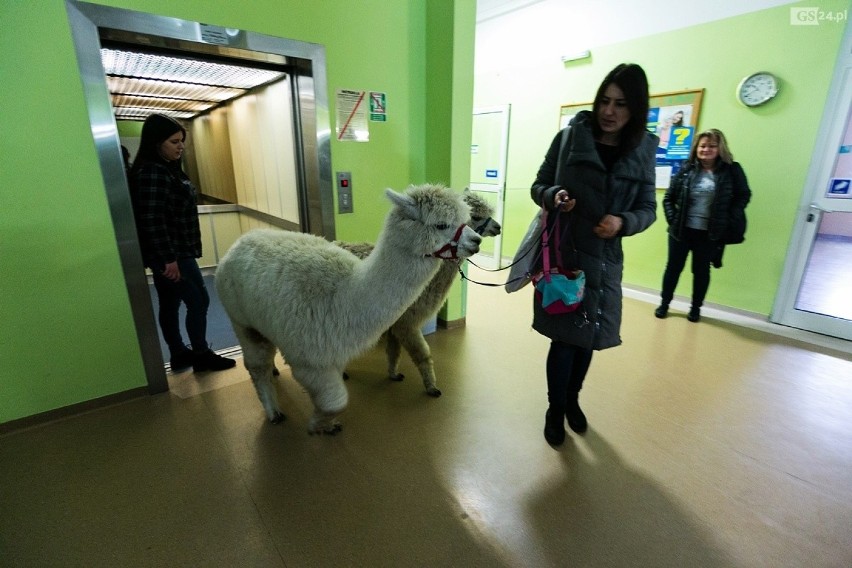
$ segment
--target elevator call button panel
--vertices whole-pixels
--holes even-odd
[[[351,172],[337,172],[337,185],[338,207],[338,213],[352,213],[353,211],[352,191],[351,178]]]

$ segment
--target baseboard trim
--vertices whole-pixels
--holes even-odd
[[[466,326],[466,318],[465,317],[453,320],[445,320],[438,318],[437,321],[437,327],[444,329],[454,329]]]
[[[129,390],[48,411],[22,418],[0,423],[0,435],[11,433],[43,425],[103,408],[145,396],[149,394],[148,387],[138,387]]]

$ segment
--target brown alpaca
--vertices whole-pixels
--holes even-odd
[[[442,393],[437,387],[431,350],[422,333],[423,326],[442,306],[453,282],[458,273],[459,261],[444,261],[420,295],[385,333],[387,361],[389,378],[394,381],[402,381],[405,376],[398,371],[401,349],[405,349],[419,370],[426,392],[433,397],[439,397]],[[466,190],[464,194],[464,201],[470,206],[471,214],[468,225],[484,237],[499,235],[501,230],[499,223],[492,218],[493,208],[481,197]],[[373,249],[373,245],[366,243],[357,243],[335,242],[361,258],[367,258]]]

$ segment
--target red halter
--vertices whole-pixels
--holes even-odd
[[[466,225],[460,225],[451,241],[430,255],[426,255],[446,260],[458,260],[458,243],[461,236]]]

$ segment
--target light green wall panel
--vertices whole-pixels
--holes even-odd
[[[475,28],[475,2],[467,1],[455,2],[451,0],[429,0],[427,14],[430,28],[454,30],[452,42],[448,42],[437,36],[430,38],[427,49],[428,59],[422,68],[427,95],[426,120],[429,125],[442,125],[437,129],[430,129],[431,140],[426,143],[430,149],[426,162],[427,181],[443,183],[459,191],[469,184],[473,97],[473,73],[474,35],[465,32]],[[460,280],[455,281],[438,316],[440,320],[447,322],[462,320],[466,314],[467,283]],[[452,96],[448,98],[441,95],[450,92]],[[437,147],[442,149],[438,152],[432,152]]]
[[[63,2],[49,2],[3,2],[2,15],[4,31],[0,48],[2,99],[0,117],[2,167],[0,173],[0,290],[0,422],[146,385],[116,245],[82,91]]]

